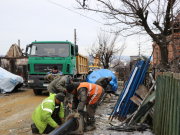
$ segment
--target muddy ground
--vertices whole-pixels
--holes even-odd
[[[30,126],[32,122],[31,117],[32,114],[34,110],[41,102],[44,99],[48,96],[48,93],[43,93],[43,94],[39,96],[35,96],[32,89],[27,89],[23,90],[19,90],[16,92],[5,94],[0,94],[0,134],[11,135],[21,135],[32,134],[31,131]]]
[[[34,95],[33,90],[31,89],[25,89],[23,90],[19,90],[16,92],[5,94],[0,94],[0,135],[32,135],[31,129],[30,126],[32,122],[31,117],[32,114],[34,110],[41,102],[43,100],[47,97],[48,97],[48,92],[43,92],[41,96]],[[139,131],[133,132],[123,132],[113,131],[107,130],[107,126],[109,126],[108,116],[107,113],[111,113],[111,106],[114,106],[115,102],[115,97],[113,97],[111,101],[107,103],[102,103],[100,107],[99,106],[96,112],[96,123],[97,129],[92,132],[86,132],[85,135],[136,135],[154,135],[150,132],[152,131],[138,132]],[[117,124],[120,122],[114,121],[113,124]]]

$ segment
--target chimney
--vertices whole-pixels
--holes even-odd
[[[20,40],[18,38],[18,45],[20,49]]]

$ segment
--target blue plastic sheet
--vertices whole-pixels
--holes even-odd
[[[4,69],[0,67],[0,92],[3,93],[10,92],[14,89],[16,85],[21,84],[23,83],[23,79],[22,77],[11,73]]]
[[[116,91],[117,89],[117,79],[113,72],[107,69],[101,69],[97,71],[93,71],[89,76],[88,74],[86,82],[93,83],[95,83],[99,78],[104,77],[111,76],[112,78],[111,82],[110,80],[110,86],[111,84],[112,91]]]

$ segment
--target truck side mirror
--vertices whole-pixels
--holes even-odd
[[[26,45],[26,49],[24,55],[25,53],[25,57],[26,56],[30,55],[28,54],[28,50],[30,46],[31,45]]]
[[[26,54],[28,51],[29,45],[26,45],[26,52],[25,50]]]
[[[22,54],[26,55],[24,56],[28,56],[28,53],[26,52]]]
[[[78,45],[75,45],[75,56],[78,56]]]
[[[32,46],[32,44],[28,44],[27,46],[26,44],[26,49],[24,54],[27,56],[29,55],[28,51]]]

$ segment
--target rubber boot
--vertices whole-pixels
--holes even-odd
[[[32,124],[31,125],[32,133],[35,134],[39,134],[39,131],[34,123]]]
[[[86,131],[91,131],[96,129],[95,122],[95,120],[89,120],[90,124],[89,122],[89,126],[86,127]]]

